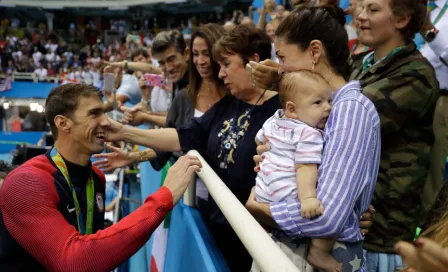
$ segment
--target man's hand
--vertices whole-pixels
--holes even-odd
[[[202,165],[200,161],[197,157],[187,155],[179,158],[173,166],[169,168],[167,175],[164,182],[164,186],[168,188],[171,192],[173,197],[173,204],[176,204],[182,196],[186,190],[196,172],[199,172]]]
[[[321,203],[317,198],[313,197],[301,201],[301,213],[302,217],[310,219],[322,215],[324,211],[324,208]]]
[[[142,124],[146,121],[146,117],[148,114],[148,112],[146,112],[139,107],[128,108],[128,107],[123,106],[119,109],[124,112],[123,121],[126,125],[127,124],[134,126],[138,126]]]
[[[280,80],[281,76],[278,74],[279,64],[269,59],[257,63],[252,61],[247,64],[247,66],[252,84],[262,89],[278,90],[277,84]]]
[[[448,247],[443,247],[435,242],[425,238],[418,238],[413,244],[406,242],[398,242],[395,246],[395,251],[403,257],[404,261],[407,265],[407,268],[403,271],[412,272],[431,272],[435,271],[440,272],[448,272]]]
[[[125,136],[124,134],[125,126],[122,124],[110,118],[109,117],[110,126],[106,129],[105,134],[105,141],[108,142],[116,142],[124,140]]]

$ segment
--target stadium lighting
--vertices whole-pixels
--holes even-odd
[[[36,109],[37,111],[37,112],[41,113],[45,110],[44,109],[42,105],[38,105]]]
[[[3,107],[5,110],[9,109],[10,106],[9,102],[5,102],[3,103]]]
[[[37,103],[30,103],[30,110],[32,111],[36,111],[38,106],[40,105]]]

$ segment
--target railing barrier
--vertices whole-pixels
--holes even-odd
[[[192,149],[188,154],[199,158],[202,164],[202,169],[197,175],[201,178],[216,203],[254,260],[263,272],[301,272],[275,243],[265,230],[261,226],[233,194],[200,154],[196,151]],[[189,186],[187,195],[184,195],[184,204],[194,206],[194,196],[195,190],[194,186]]]

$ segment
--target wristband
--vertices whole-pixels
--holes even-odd
[[[124,62],[124,70],[128,70],[128,61],[126,60],[122,61]]]

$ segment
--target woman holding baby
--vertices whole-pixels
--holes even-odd
[[[362,235],[359,229],[359,219],[362,213],[367,210],[372,198],[378,171],[380,151],[380,121],[374,106],[361,92],[361,85],[356,81],[347,83],[346,79],[350,71],[346,61],[350,55],[347,45],[347,35],[344,28],[345,20],[342,10],[335,7],[314,7],[312,8],[301,8],[294,11],[281,23],[276,32],[275,46],[280,63],[279,67],[269,61],[263,63],[278,68],[279,74],[307,70],[319,75],[326,81],[333,92],[331,112],[323,132],[323,141],[325,145],[317,173],[317,188],[312,196],[319,201],[324,210],[323,214],[313,219],[307,218],[301,198],[300,168],[296,171],[299,190],[299,198],[273,199],[268,204],[258,201],[258,182],[245,206],[263,223],[279,228],[282,232],[272,232],[278,244],[302,270],[306,270],[307,238],[335,238],[337,242],[321,239],[313,239],[307,259],[314,267],[327,271],[342,271],[341,264],[344,270],[356,271],[363,266]],[[263,175],[263,167],[270,167],[264,162],[276,152],[274,141],[268,141],[272,149],[266,153],[258,176]],[[260,74],[260,65],[250,63],[254,70],[251,78],[257,79]],[[317,83],[297,87],[296,93],[301,93],[307,89],[314,89]],[[287,74],[280,82],[280,88],[284,83]],[[330,250],[334,259],[327,256]],[[281,87],[279,91],[281,97],[284,91]],[[312,212],[311,215],[319,215],[319,212]],[[301,145],[301,150],[306,146]],[[300,152],[298,148],[296,155]]]
[[[433,114],[438,91],[438,84],[432,67],[418,51],[412,41],[413,36],[422,26],[426,13],[426,5],[424,1],[412,0],[366,0],[363,4],[362,11],[358,18],[360,26],[360,41],[374,50],[361,54],[351,60],[350,78],[358,80],[363,92],[374,104],[379,113],[382,139],[380,165],[375,191],[372,203],[378,211],[364,245],[367,250],[367,271],[398,271],[404,267],[400,257],[394,254],[394,245],[399,240],[412,241],[422,210],[420,196],[424,186],[429,167],[429,152],[433,140],[431,127]],[[294,29],[294,34],[284,29],[285,24],[280,25],[277,31],[275,45],[281,63],[280,67],[268,61],[261,65],[254,64],[252,77],[257,86],[262,87],[276,81],[277,69],[281,73],[313,68],[330,82],[331,87],[338,87],[331,83],[335,78],[329,67],[333,67],[341,75],[348,75],[342,60],[337,67],[331,57],[348,58],[348,54],[338,54],[335,48],[340,42],[332,39],[321,57],[327,55],[327,63],[317,70],[315,48],[316,39],[324,43],[327,32],[319,39],[320,30],[309,26],[306,32],[299,35],[299,30],[310,24],[301,23],[299,14],[308,14],[310,9],[294,11],[290,19],[301,26],[290,24],[287,29]],[[255,196],[251,195],[246,206],[264,223],[276,223],[291,236],[303,235],[309,226],[300,215],[300,203],[290,200],[273,203],[269,206],[255,201]],[[324,215],[313,221],[312,225],[323,219],[328,211],[325,201],[328,197],[319,197],[319,189],[325,187],[325,179],[319,177],[319,183],[317,189],[317,197],[326,209]],[[343,170],[355,175],[363,168],[353,166],[342,160]],[[322,163],[319,169],[319,174],[326,171],[325,164],[325,152],[332,152],[332,145],[326,141]],[[342,130],[334,129],[331,116],[324,131],[335,133]],[[333,97],[333,107],[331,115],[336,113],[338,90]],[[338,145],[333,148],[342,152],[350,152],[352,148]],[[331,156],[330,160],[336,165],[343,156]],[[330,173],[329,177],[336,177],[339,182],[346,182],[337,178],[338,171]],[[328,194],[337,198],[337,193],[332,188]],[[345,231],[341,231],[338,240],[344,239]],[[355,141],[351,135],[345,141]],[[265,151],[266,147],[260,147],[259,151]],[[256,161],[260,161],[261,157],[256,157]],[[326,227],[334,227],[331,223]],[[349,219],[345,224],[351,224]],[[346,198],[338,201],[345,202]],[[355,204],[354,211],[358,210]],[[307,37],[312,33],[312,38]]]

